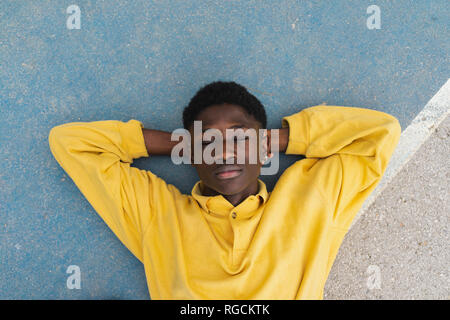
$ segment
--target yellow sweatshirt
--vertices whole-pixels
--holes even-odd
[[[125,246],[144,264],[150,296],[155,299],[322,299],[324,286],[339,247],[356,214],[382,177],[401,134],[401,126],[396,118],[384,112],[364,108],[319,105],[308,108],[281,119],[281,126],[290,128],[286,154],[306,155],[285,170],[269,194],[263,181],[259,180],[259,194],[250,196],[235,207],[222,196],[201,196],[199,180],[189,194],[183,194],[175,187],[151,172],[130,166],[135,158],[148,157],[140,122],[134,119],[124,122],[114,120],[66,123],[52,128],[49,135],[49,145],[54,156],[95,210]]]

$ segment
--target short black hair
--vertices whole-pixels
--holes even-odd
[[[188,129],[200,112],[208,107],[215,105],[230,104],[237,105],[243,108],[259,122],[264,130],[267,125],[267,119],[264,107],[256,97],[247,91],[245,87],[233,81],[226,82],[222,81],[216,81],[206,85],[197,91],[183,111],[183,125],[185,129]]]

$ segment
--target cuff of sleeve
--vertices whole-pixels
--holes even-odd
[[[149,155],[146,147],[142,129],[144,126],[139,120],[132,119],[127,122],[123,122],[119,124],[119,128],[122,139],[123,144],[127,151],[133,159],[144,157],[148,157]]]
[[[289,128],[289,133],[288,144],[286,149],[285,154],[298,154],[305,155],[309,144],[309,122],[307,113],[306,113],[305,109],[297,113],[282,118],[282,128]]]

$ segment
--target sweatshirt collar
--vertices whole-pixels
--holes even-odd
[[[258,183],[259,189],[257,194],[248,196],[246,199],[236,206],[233,206],[223,195],[209,196],[205,196],[201,194],[201,186],[203,186],[203,182],[201,180],[196,183],[192,189],[191,193],[193,198],[197,201],[202,209],[207,213],[213,215],[226,217],[234,212],[236,215],[236,219],[240,219],[249,218],[254,215],[259,208],[264,205],[267,200],[269,195],[265,183],[258,178]]]

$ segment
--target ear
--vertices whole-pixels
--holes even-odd
[[[262,129],[264,133],[262,137],[262,139],[261,143],[263,143],[265,139],[265,144],[262,145],[263,152],[265,153],[267,157],[266,159],[261,159],[265,162],[260,162],[262,166],[267,160],[267,158],[271,158],[273,157],[273,153],[272,155],[270,147],[271,143],[271,139],[270,130],[264,129]]]
[[[189,158],[189,159],[191,166],[195,167],[194,160],[194,147],[193,132],[192,125],[189,129],[190,139],[189,137],[190,141]]]

